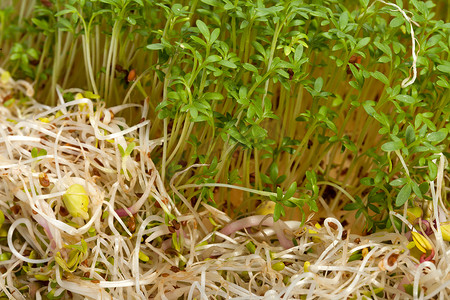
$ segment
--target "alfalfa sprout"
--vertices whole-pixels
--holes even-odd
[[[336,218],[327,218],[320,224],[310,219],[304,223],[292,221],[274,221],[271,215],[260,214],[234,221],[223,212],[203,202],[192,207],[182,194],[189,186],[177,186],[173,179],[168,192],[152,159],[152,151],[164,143],[164,138],[149,140],[151,121],[146,119],[149,107],[146,100],[141,106],[127,104],[107,109],[102,101],[81,90],[59,90],[60,105],[48,107],[35,102],[29,85],[9,79],[0,86],[0,98],[12,93],[28,100],[0,107],[0,124],[2,128],[0,140],[0,203],[3,219],[0,235],[0,265],[2,272],[0,286],[3,296],[12,299],[40,299],[44,296],[65,299],[197,299],[359,299],[364,298],[414,299],[449,298],[448,227],[448,215],[441,200],[446,160],[441,154],[436,161],[439,165],[437,180],[430,182],[432,202],[428,222],[433,233],[425,236],[408,221],[406,212],[395,212],[390,216],[404,222],[404,231],[412,231],[415,239],[399,232],[377,232],[363,237],[347,231]],[[121,110],[140,109],[142,122],[130,126],[119,115]],[[421,262],[421,250],[434,257]],[[208,184],[224,188],[243,188],[224,184]],[[74,100],[66,102],[63,97],[72,93]],[[3,79],[7,77],[6,71],[0,70]]]

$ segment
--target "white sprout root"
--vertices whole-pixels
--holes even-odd
[[[435,257],[422,263],[409,247],[410,241],[403,234],[382,232],[366,236],[353,235],[346,231],[337,219],[329,218],[320,226],[291,221],[273,223],[269,216],[251,216],[244,225],[241,220],[232,223],[226,214],[206,204],[195,210],[171,199],[150,157],[153,149],[161,144],[160,140],[149,140],[150,122],[146,119],[148,105],[139,106],[143,119],[138,125],[128,126],[124,119],[113,116],[122,109],[136,109],[135,105],[124,105],[108,109],[101,103],[83,97],[66,103],[62,97],[71,91],[59,91],[61,105],[53,108],[41,105],[32,99],[31,88],[23,82],[15,82],[12,78],[0,83],[0,102],[7,97],[25,97],[29,100],[0,107],[0,205],[6,219],[0,230],[0,299],[40,299],[46,295],[68,299],[176,299],[361,299],[449,299],[450,285],[450,249],[439,228],[429,237]],[[62,196],[71,184],[82,184],[89,197],[89,219],[72,218],[64,207]],[[430,222],[446,223],[447,215],[441,207],[445,158],[440,156],[438,181],[431,183],[434,210]],[[118,145],[124,149],[134,141],[135,149],[126,155],[122,155]],[[172,184],[173,192],[180,194]]]
[[[376,0],[370,5],[369,9],[373,6],[378,2],[388,6],[394,7],[396,11],[400,12],[405,20],[409,25],[409,27],[411,38],[411,49],[412,63],[410,71],[409,76],[403,80],[401,84],[402,88],[406,88],[414,83],[417,77],[417,69],[418,51],[415,49],[420,45],[415,35],[413,24],[418,27],[420,26],[410,18],[405,10],[393,3],[382,1],[384,0]]]

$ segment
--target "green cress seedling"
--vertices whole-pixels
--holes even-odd
[[[447,9],[443,3],[412,1],[405,7],[402,2],[360,1],[359,5],[347,6],[336,1],[325,1],[322,5],[299,2],[232,2],[203,1],[192,3],[104,0],[100,1],[46,1],[27,8],[19,0],[2,6],[2,19],[11,22],[1,33],[3,60],[14,76],[29,78],[39,87],[37,95],[46,95],[51,104],[56,86],[67,87],[80,86],[99,94],[108,106],[149,97],[149,118],[153,120],[150,136],[163,136],[167,142],[153,155],[165,181],[184,167],[197,162],[214,165],[214,170],[205,173],[204,168],[193,168],[178,179],[178,184],[227,183],[229,171],[246,187],[262,190],[286,189],[296,181],[298,188],[297,192],[311,197],[317,193],[307,188],[306,171],[314,172],[323,183],[316,196],[323,197],[326,190],[334,190],[332,198],[325,197],[332,211],[355,210],[365,216],[368,230],[375,225],[385,227],[388,216],[385,209],[392,210],[406,206],[424,205],[427,197],[426,181],[437,177],[436,155],[448,150],[448,68],[448,25],[436,16],[436,11]],[[208,188],[202,190],[201,199],[220,207],[226,202],[227,192],[214,193]],[[256,203],[251,193],[243,193],[241,208],[251,209]],[[355,196],[343,199],[341,192],[326,182],[333,182]],[[135,81],[128,81],[128,73],[137,72]],[[29,38],[20,37],[22,32],[29,32]]]

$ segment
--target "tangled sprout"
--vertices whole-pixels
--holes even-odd
[[[449,298],[449,262],[447,212],[440,201],[443,184],[445,158],[441,155],[438,180],[431,183],[433,204],[426,230],[416,230],[401,213],[391,216],[403,220],[412,233],[408,236],[397,232],[379,232],[366,236],[358,236],[346,231],[338,220],[329,217],[321,224],[308,221],[305,225],[295,221],[272,221],[272,216],[255,215],[245,221],[233,221],[223,212],[207,204],[192,208],[172,182],[168,193],[152,159],[152,151],[163,144],[163,139],[149,140],[151,122],[147,119],[148,101],[141,105],[127,104],[109,108],[92,93],[76,89],[57,91],[61,103],[55,107],[44,106],[32,99],[32,89],[26,82],[13,80],[6,71],[1,70],[0,97],[4,105],[0,107],[0,173],[2,178],[0,188],[1,224],[0,237],[1,299],[86,299],[210,299],[359,299],[363,298],[416,299]],[[117,116],[123,109],[141,113],[141,122],[131,126]]]

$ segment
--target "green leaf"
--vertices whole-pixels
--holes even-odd
[[[407,181],[407,179],[405,178],[400,178],[396,179],[390,182],[389,184],[392,186],[400,186],[404,185]]]
[[[120,144],[118,144],[118,148],[122,158],[123,157],[125,156],[125,152],[123,148]]]
[[[318,208],[317,203],[315,199],[317,199],[317,197],[310,197],[312,198],[308,199],[307,203],[310,209],[315,212],[318,212]],[[299,206],[299,207],[303,213],[304,214],[302,207]]]
[[[10,56],[11,61],[19,60],[20,59],[22,55],[19,53],[15,53]]]
[[[208,5],[215,7],[221,7],[223,5],[221,1],[217,0],[202,0],[200,1]]]
[[[391,61],[391,58],[387,57],[389,56],[384,55],[380,57],[378,61],[378,62],[382,63],[386,63]]]
[[[84,239],[81,239],[81,244],[82,248],[81,252],[84,254],[88,253],[87,252],[87,244]]]
[[[212,56],[208,56],[205,60],[204,63],[205,65],[208,64],[219,61],[222,59],[217,55],[210,55]]]
[[[75,13],[78,11],[73,7],[69,6],[70,7],[69,9],[65,9],[60,11],[55,14],[56,17],[59,16],[70,13]],[[67,6],[69,5],[65,5]]]
[[[124,156],[130,156],[130,155],[134,149],[136,145],[136,143],[135,142],[131,142],[130,145],[129,143],[125,151]]]
[[[230,136],[240,143],[248,147],[249,148],[251,148],[251,144],[248,141],[238,130],[235,126],[234,126],[230,128],[228,132]]]
[[[381,148],[382,150],[386,152],[398,150],[404,147],[403,143],[400,139],[399,141],[394,141],[388,142],[382,145]]]
[[[252,138],[257,139],[263,139],[267,137],[267,130],[257,125],[253,125],[251,129],[252,137]]]
[[[447,134],[447,130],[445,129],[438,131],[427,134],[426,139],[430,142],[434,142],[438,143],[442,141],[446,138]]]
[[[420,190],[422,194],[424,194],[428,192],[429,187],[429,183],[428,182],[424,182],[420,184],[419,187]]]
[[[210,38],[209,43],[212,44],[217,40],[220,34],[220,30],[219,28],[215,28],[212,32]]]
[[[248,63],[244,63],[243,66],[245,69],[249,71],[254,73],[258,73],[258,69],[253,65]]]
[[[252,41],[252,45],[265,59],[266,55],[266,52],[264,48],[260,43],[256,41]]]
[[[380,213],[380,208],[373,204],[368,204],[368,206],[372,211],[376,213]]]
[[[393,19],[392,19],[389,25],[389,27],[391,27],[395,28],[400,26],[404,23],[404,19],[401,17],[397,17]]]
[[[339,29],[342,31],[344,31],[347,26],[349,18],[347,11],[345,11],[340,15],[339,22]]]
[[[38,155],[38,150],[35,146],[33,149],[32,147],[31,154],[32,158],[36,158]]]
[[[47,21],[35,18],[32,18],[31,21],[39,28],[45,31],[47,31],[49,30],[49,26],[47,22]]]
[[[181,4],[177,3],[176,3],[172,5],[171,10],[173,12],[174,16],[183,16],[184,11],[183,10],[183,6]],[[124,0],[119,0],[122,1]]]
[[[281,75],[283,77],[287,79],[290,77],[288,73],[285,71],[281,69],[277,69],[276,72],[277,73]]]
[[[283,193],[282,189],[278,186],[276,190],[276,194],[277,194],[276,200],[279,201],[283,198]]]
[[[362,260],[363,258],[362,252],[361,254],[358,250],[358,252],[355,252],[349,257],[348,262],[356,261],[358,260]]]
[[[416,101],[417,100],[413,97],[409,95],[397,95],[396,98],[398,100],[405,103],[410,104],[414,104]]]
[[[31,150],[31,154],[32,158],[37,158],[35,157],[43,156],[47,155],[47,151],[45,149],[41,149],[37,150],[39,149],[35,147]]]
[[[189,112],[192,118],[195,119],[198,117],[198,109],[194,106],[190,106],[189,108]]]
[[[422,199],[423,197],[422,193],[419,187],[415,181],[412,181],[412,189],[414,193],[415,193],[417,197]]]
[[[296,207],[296,203],[292,201],[288,200],[282,200],[281,202],[284,206],[289,207]]]
[[[381,43],[375,41],[374,43],[376,47],[382,51],[384,53],[390,58],[392,58],[392,52],[389,46],[385,44],[381,44]]]
[[[253,254],[254,252],[255,254],[256,247],[254,243],[250,241],[246,244],[246,247],[249,252]]]
[[[415,133],[414,128],[410,125],[409,125],[406,130],[405,136],[406,140],[406,144],[409,145],[415,141]]]
[[[224,98],[224,97],[221,93],[213,92],[209,92],[205,94],[204,93],[204,98],[207,100],[223,100]]]
[[[347,138],[348,139],[342,139],[343,146],[347,149],[354,153],[357,153],[358,151],[358,150],[354,142]]]
[[[361,5],[365,8],[367,8],[369,4],[369,1],[371,0],[359,0]]]
[[[278,167],[276,163],[272,163],[269,168],[269,172],[270,178],[273,183],[275,183],[278,177],[278,171],[279,173]]]
[[[398,207],[404,205],[408,199],[411,194],[411,186],[410,184],[406,184],[400,191],[397,196],[395,204]]]
[[[322,89],[323,85],[323,81],[322,77],[318,77],[315,81],[314,86],[314,90],[318,92],[320,92]]]
[[[80,252],[84,251],[83,250],[83,246],[82,245],[78,245],[74,244],[76,245],[65,245],[64,247],[69,249],[78,250]]]
[[[294,55],[294,59],[296,62],[300,61],[300,60],[302,57],[304,48],[303,45],[299,44],[296,49]]]
[[[432,121],[427,118],[423,118],[423,120],[422,120],[428,127],[430,129],[433,131],[437,130],[436,129],[436,125],[432,122],[434,121]]]
[[[58,21],[56,26],[62,30],[63,31],[68,31],[73,33],[74,31],[74,29],[72,25],[69,20],[68,20],[64,18],[60,18]]]
[[[317,183],[317,177],[315,172],[311,171],[307,170],[309,171],[306,171],[306,175],[307,179],[310,183],[314,185],[315,184]]]
[[[45,295],[48,300],[57,300],[62,299],[62,298],[65,294],[66,290],[60,291],[59,289],[55,288],[52,289],[52,290]],[[54,295],[58,292],[57,296]]]
[[[281,203],[276,203],[274,210],[274,220],[275,222],[279,220],[281,216],[283,216],[285,215],[285,211],[284,208]]]
[[[106,4],[110,4],[112,6],[118,6],[120,3],[115,2],[118,0],[101,0],[99,1]]]
[[[371,73],[372,77],[380,81],[386,85],[389,85],[389,81],[387,77],[382,73],[378,71]]]
[[[375,183],[373,178],[369,177],[365,177],[360,179],[360,183],[363,185],[369,186],[373,186],[374,184]]]
[[[357,203],[351,202],[353,203],[350,203],[346,204],[343,208],[344,210],[349,211],[355,210],[360,208],[360,205]]]
[[[439,80],[436,82],[438,86],[448,89],[450,89],[450,83],[442,76],[438,76]]]
[[[372,116],[376,114],[376,110],[373,108],[374,104],[373,101],[370,101],[368,100],[363,103],[363,107],[367,113],[368,115]]]
[[[130,16],[129,15],[126,19],[128,23],[132,25],[136,25],[136,19]]]
[[[442,72],[445,73],[450,74],[450,65],[440,65],[436,67],[438,68],[437,69]]]
[[[54,258],[57,264],[65,271],[70,272],[74,272],[68,268],[67,263],[63,260],[61,255],[58,251],[54,257]]]
[[[278,177],[275,182],[276,185],[280,185],[285,180],[287,176],[286,175],[282,175]]]
[[[271,184],[272,183],[269,176],[266,175],[262,173],[260,173],[260,177],[262,182],[267,184]]]
[[[293,182],[290,186],[286,192],[284,196],[284,199],[287,200],[291,198],[295,193],[297,189],[297,183],[295,182]]]
[[[150,44],[145,47],[149,50],[161,50],[165,48],[163,44],[159,43],[154,43],[156,44]]]
[[[370,41],[370,37],[366,37],[361,39],[357,42],[356,49],[360,49],[366,46]]]
[[[204,40],[196,36],[191,36],[191,39],[197,43],[203,46],[206,46],[207,44]]]
[[[326,122],[327,127],[335,133],[337,134],[338,132],[337,127],[333,122],[328,119],[325,119],[325,124]]]
[[[167,95],[168,98],[170,99],[179,100],[181,99],[179,94],[175,91],[170,91]],[[158,103],[158,107],[164,107],[171,103],[170,102],[166,100],[164,101],[163,101],[159,104]],[[164,105],[160,105],[160,104],[164,103]]]
[[[196,23],[197,27],[208,43],[210,40],[210,34],[209,30],[207,26],[203,21],[199,20],[197,20]]]
[[[230,68],[234,69],[237,68],[237,65],[230,61],[226,60],[222,60],[218,62],[219,64],[224,66]]]
[[[436,164],[430,160],[428,160],[429,176],[430,181],[431,181],[435,180],[437,176],[438,168]]]
[[[336,44],[335,44],[331,50],[334,51],[332,52],[338,51],[344,48],[346,46],[342,43],[338,43]]]

